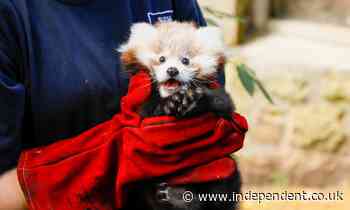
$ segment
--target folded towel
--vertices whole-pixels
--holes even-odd
[[[121,112],[117,114],[109,121],[103,123],[73,138],[59,141],[51,145],[24,151],[21,155],[18,167],[18,177],[28,203],[30,210],[83,210],[90,209],[109,210],[122,208],[126,200],[129,184],[145,181],[159,177],[173,185],[206,182],[225,178],[233,174],[235,170],[235,162],[228,156],[242,147],[245,134],[248,128],[245,118],[236,113],[232,113],[233,121],[227,121],[209,113],[197,117],[180,120],[169,116],[162,116],[143,119],[138,113],[141,104],[145,102],[151,95],[151,83],[148,75],[144,70],[131,77],[128,93],[121,101]]]

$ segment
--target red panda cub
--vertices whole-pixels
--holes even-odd
[[[197,27],[192,23],[169,22],[153,25],[142,23],[133,24],[129,40],[118,49],[121,54],[121,61],[126,71],[134,73],[142,69],[148,72],[152,81],[152,97],[141,106],[140,114],[144,117],[167,115],[183,118],[202,114],[207,112],[211,112],[229,120],[234,109],[233,101],[223,88],[211,88],[218,81],[218,76],[223,70],[226,59],[226,50],[221,31],[215,27]],[[239,192],[241,184],[239,171],[228,179],[207,183],[182,186],[170,186],[161,180],[156,180],[146,183],[142,183],[141,187],[136,187],[129,197],[139,201],[129,202],[130,209],[157,210],[169,209],[178,210],[217,210],[233,210],[236,206],[237,202],[200,202],[196,200],[189,203],[184,201],[182,195],[185,191],[209,193],[209,192],[228,193]]]
[[[141,69],[147,69],[153,81],[153,90],[151,99],[145,103],[140,113],[145,117],[164,115],[173,115],[179,117],[185,117],[207,112],[213,112],[222,117],[229,119],[234,108],[232,101],[230,97],[223,88],[215,89],[208,88],[215,83],[219,73],[222,71],[226,60],[225,51],[225,45],[223,41],[221,31],[215,27],[207,27],[197,28],[194,24],[190,23],[168,22],[170,23],[161,23],[154,26],[146,23],[139,23],[132,26],[130,38],[125,44],[120,47],[121,59],[125,69],[130,72],[136,72]]]

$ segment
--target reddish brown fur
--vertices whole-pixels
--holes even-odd
[[[136,73],[138,70],[143,69],[148,69],[147,67],[139,62],[136,56],[136,53],[134,49],[131,49],[121,54],[121,58],[120,56],[121,61],[126,68],[128,70],[132,70],[133,72],[131,73]]]
[[[217,61],[217,72],[224,71],[227,59],[225,55],[221,54],[223,55],[219,55]],[[203,80],[207,80],[213,75],[203,75],[202,72],[201,68],[198,65],[199,70],[197,76],[195,76],[199,79]]]
[[[226,61],[226,56],[222,54],[220,55],[219,56],[217,61],[218,63],[218,68],[217,66],[218,71],[223,71],[225,67]]]

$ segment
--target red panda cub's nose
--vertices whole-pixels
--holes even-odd
[[[179,73],[178,69],[175,67],[171,67],[167,69],[167,74],[171,77],[176,77]]]

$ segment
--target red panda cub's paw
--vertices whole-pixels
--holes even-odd
[[[164,99],[163,108],[165,114],[168,115],[175,116],[179,118],[184,117],[189,113],[194,110],[197,106],[199,101],[203,98],[204,94],[204,92],[202,88],[197,87],[195,88],[190,88],[178,91],[178,92]]]

